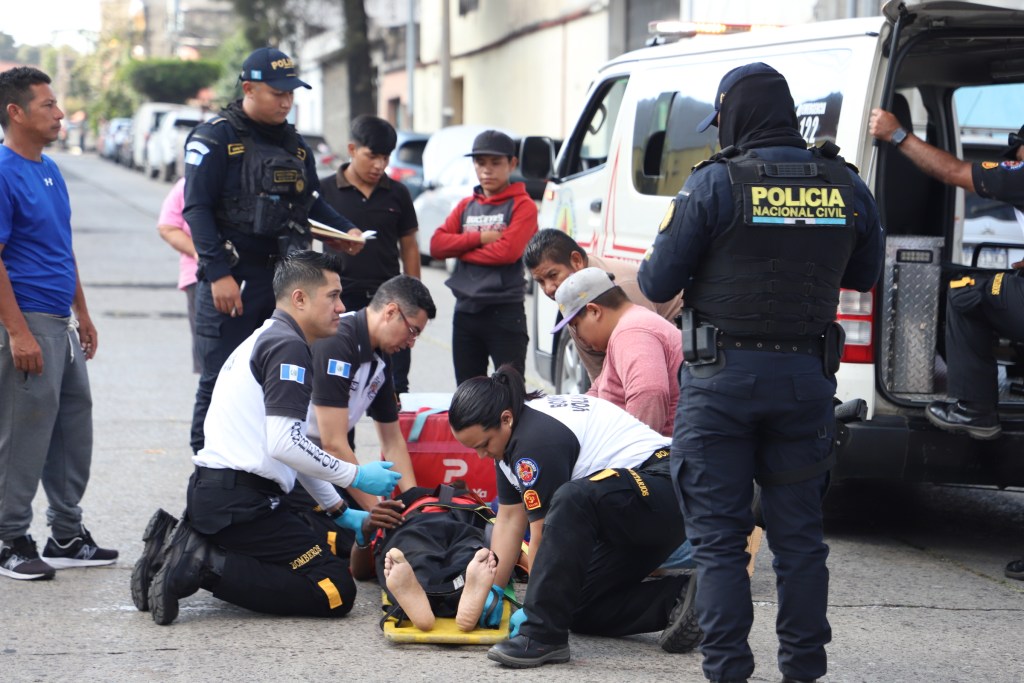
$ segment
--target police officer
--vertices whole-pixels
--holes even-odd
[[[299,479],[337,525],[353,531],[362,543],[369,515],[346,506],[332,485],[353,486],[377,496],[391,491],[401,475],[390,471],[392,463],[379,461],[356,467],[318,449],[306,436],[306,419],[313,377],[309,342],[335,334],[343,307],[340,300],[339,262],[331,255],[302,250],[280,260],[272,282],[278,305],[272,316],[229,356],[217,380],[210,407],[206,446],[192,459],[196,466],[188,484],[186,516],[169,537],[150,539],[135,572],[143,586],[153,577],[140,609],[151,608],[154,622],[167,626],[177,617],[179,600],[205,588],[221,599],[252,610],[273,614],[340,617],[351,611],[356,590],[346,562],[330,551],[330,537],[315,530],[292,512],[285,496]]]
[[[543,396],[538,392],[526,393],[523,377],[510,365],[504,365],[490,377],[472,378],[458,386],[449,409],[449,422],[457,441],[496,462],[499,508],[490,546],[498,561],[494,582],[500,592],[512,573],[527,524],[530,531],[530,582],[524,606],[512,619],[519,632],[490,649],[488,658],[513,669],[569,662],[568,631],[613,636],[660,631],[659,645],[669,653],[692,650],[700,635],[693,623],[688,576],[674,576],[651,582],[646,579],[685,538],[668,466],[668,440],[618,407],[597,397],[579,395]],[[583,305],[566,311],[568,320],[587,308]]]
[[[200,276],[196,294],[196,349],[202,364],[193,415],[191,442],[194,453],[203,447],[203,424],[216,378],[226,356],[275,310],[271,283],[274,259],[293,250],[310,248],[308,216],[354,235],[361,232],[318,197],[319,182],[311,149],[286,119],[293,102],[293,90],[299,87],[311,88],[297,77],[294,62],[280,50],[267,47],[254,51],[244,62],[240,76],[244,96],[224,109],[219,117],[196,127],[186,143],[184,217],[191,227],[200,263]],[[355,254],[362,245],[334,240],[332,246]]]
[[[974,438],[985,440],[998,438],[1002,432],[997,410],[999,389],[997,365],[993,352],[992,333],[1017,341],[1024,341],[1024,278],[1001,272],[990,276],[969,276],[952,280],[947,298],[946,349],[948,392],[952,400],[935,401],[926,409],[926,416],[933,425],[948,431],[965,433]],[[871,115],[870,132],[876,138],[894,145],[924,172],[941,181],[1013,205],[1019,225],[1024,228],[1024,128],[1008,135],[1008,146],[1002,153],[1003,161],[966,162],[929,144],[903,128],[892,113],[876,108]],[[1011,561],[1004,570],[1007,577],[1024,581],[1024,559]],[[1011,265],[1017,275],[1024,275],[1024,260]]]
[[[836,155],[834,144],[810,151],[798,131],[793,98],[784,77],[766,64],[754,63],[735,68],[721,79],[713,111],[697,129],[718,125],[722,151],[697,167],[673,202],[639,271],[640,288],[652,301],[665,301],[684,289],[684,363],[672,448],[672,468],[697,566],[696,610],[705,635],[703,671],[710,681],[745,680],[755,669],[747,638],[753,620],[745,544],[754,524],[751,508],[753,480],[761,482],[763,513],[778,582],[778,665],[787,681],[813,680],[827,672],[824,646],[832,636],[826,616],[828,577],[821,508],[834,434],[832,399],[842,343],[841,330],[834,321],[841,286],[866,291],[877,281],[883,260],[883,244],[876,206],[865,184]]]

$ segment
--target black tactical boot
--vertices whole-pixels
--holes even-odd
[[[133,569],[131,580],[131,593],[134,604],[139,611],[149,611],[148,592],[154,576],[162,565],[163,552],[171,531],[178,522],[176,518],[162,509],[158,509],[151,518],[145,530],[142,538],[145,543],[143,552]]]
[[[187,522],[183,521],[177,526],[166,548],[162,565],[154,577],[149,592],[149,603],[154,621],[163,626],[173,622],[178,614],[178,600],[193,594],[200,588],[213,589],[223,572],[224,553],[204,536],[193,530]]]
[[[961,401],[934,401],[926,408],[926,417],[932,424],[945,431],[965,433],[973,438],[983,440],[992,440],[998,438],[1001,433],[1001,426],[997,413],[992,409],[987,410],[967,405]]]
[[[513,638],[498,643],[491,647],[488,653],[488,658],[507,667],[520,669],[537,667],[549,663],[567,663],[570,658],[570,651],[568,643],[557,645],[551,645],[538,642],[524,635],[520,634]]]
[[[669,616],[669,622],[659,638],[659,644],[665,652],[676,653],[689,652],[699,645],[704,636],[697,622],[697,616],[694,609],[694,603],[697,583],[696,574],[692,574],[682,590]]]

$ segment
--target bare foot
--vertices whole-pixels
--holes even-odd
[[[415,627],[423,631],[429,631],[433,629],[435,620],[427,595],[417,580],[412,569],[401,550],[393,548],[385,555],[384,572],[387,586],[396,600]]]
[[[488,549],[479,549],[467,567],[466,574],[466,582],[459,603],[456,618],[456,623],[459,629],[466,632],[474,630],[483,611],[487,596],[493,583],[497,565],[496,556]]]

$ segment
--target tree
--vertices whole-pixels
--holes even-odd
[[[4,32],[0,31],[0,60],[7,61],[17,61],[17,51],[14,44],[15,42],[14,37]]]
[[[183,103],[189,98],[193,97],[201,88],[211,85],[220,75],[222,68],[219,63],[204,60],[194,61],[184,61],[173,59],[153,59],[144,61],[135,61],[128,63],[126,75],[129,82],[135,90],[150,100],[174,103]]]
[[[294,3],[287,0],[232,0],[235,11],[243,23],[243,32],[251,50],[265,46],[277,46],[284,42],[297,36],[299,21],[293,7]]]
[[[343,52],[347,64],[349,105],[350,117],[354,118],[361,114],[376,114],[375,88],[368,36],[367,17],[363,0],[343,0],[345,27]]]

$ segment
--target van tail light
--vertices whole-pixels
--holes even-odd
[[[394,181],[402,182],[415,175],[416,171],[412,168],[396,167],[388,167],[386,170],[386,174]]]
[[[873,328],[873,318],[875,299],[875,288],[867,292],[858,292],[854,290],[841,289],[837,315],[837,320],[847,334],[842,361],[852,363],[874,363]]]

